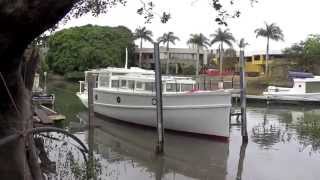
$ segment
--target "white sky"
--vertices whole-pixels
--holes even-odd
[[[242,14],[240,18],[229,21],[229,28],[238,42],[243,36],[250,45],[247,48],[247,52],[260,51],[265,51],[266,41],[263,37],[256,39],[254,32],[255,29],[264,26],[264,22],[270,23],[275,22],[283,31],[285,38],[285,42],[277,42],[271,41],[270,50],[280,50],[296,42],[306,39],[307,35],[312,34],[320,33],[320,11],[318,10],[320,6],[320,0],[261,0],[251,8],[249,0],[234,0],[239,3],[239,6]],[[172,17],[167,24],[161,24],[157,17],[153,20],[152,24],[144,24],[144,18],[136,13],[137,8],[141,7],[140,0],[130,0],[126,7],[120,6],[112,8],[108,13],[97,18],[86,16],[69,21],[63,28],[78,26],[89,24],[104,25],[112,26],[123,25],[133,30],[139,26],[145,26],[153,32],[155,40],[165,32],[172,31],[181,39],[175,46],[171,45],[171,47],[187,47],[186,42],[192,33],[202,33],[208,37],[219,27],[214,21],[215,15],[215,11],[209,5],[209,0],[153,0],[156,6],[155,8],[157,12],[168,11],[171,13]],[[144,43],[145,48],[153,46],[148,43]],[[216,48],[216,45],[211,48]]]

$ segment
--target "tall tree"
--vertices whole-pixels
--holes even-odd
[[[319,74],[320,72],[319,68],[320,64],[319,60],[320,56],[320,35],[314,34],[310,35],[309,35],[305,41],[302,41],[298,43],[293,44],[291,47],[286,48],[283,52],[285,54],[289,61],[291,61],[290,66],[293,66],[294,69],[301,71],[311,72],[315,74]]]
[[[187,44],[191,44],[195,46],[196,46],[197,50],[196,68],[196,75],[199,75],[199,54],[200,49],[204,48],[203,47],[207,48],[210,44],[209,41],[210,40],[201,33],[199,34],[192,34],[191,33],[190,38],[187,42]]]
[[[265,57],[266,61],[265,73],[267,76],[269,72],[268,70],[269,52],[269,43],[270,39],[276,41],[282,41],[284,40],[284,36],[282,31],[279,26],[278,26],[274,23],[269,24],[265,23],[265,27],[263,28],[259,28],[254,31],[256,35],[257,38],[261,36],[262,37],[267,38],[266,59]]]
[[[128,48],[129,52],[134,52],[134,46],[133,35],[130,29],[123,26],[114,27],[86,25],[85,26],[75,27],[59,31],[50,37],[49,42],[49,49],[47,53],[47,62],[51,70],[56,73],[62,74],[66,74],[77,71],[82,72],[88,69],[97,68],[101,68],[109,66],[122,67],[124,66],[125,58],[125,47]]]
[[[214,43],[219,43],[219,48],[220,64],[219,62],[220,68],[220,77],[222,81],[223,62],[224,50],[223,45],[224,43],[228,45],[230,47],[232,47],[232,42],[235,42],[235,38],[233,36],[231,32],[229,32],[229,29],[222,30],[221,28],[218,28],[215,33],[210,35],[210,36],[214,38],[211,41],[211,45],[216,44]]]
[[[176,36],[175,36],[173,32],[167,32],[169,33],[164,33],[164,34],[156,40],[160,43],[166,44],[167,57],[166,68],[166,74],[169,74],[169,68],[170,58],[169,45],[171,42],[174,46],[176,40],[181,40]]]
[[[143,41],[148,41],[152,43],[153,42],[152,37],[153,36],[152,31],[146,29],[146,27],[139,27],[135,30],[134,37],[136,39],[140,39],[140,43],[139,58],[139,67],[142,67],[141,62],[142,64],[142,45]]]

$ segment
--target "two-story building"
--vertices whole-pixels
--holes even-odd
[[[178,66],[178,64],[185,66],[196,65],[197,59],[197,49],[191,48],[170,48],[169,50],[170,62],[169,60],[170,66]],[[154,69],[155,65],[153,55],[154,49],[152,48],[136,48],[135,51],[134,55],[134,59],[135,65],[139,66],[139,57],[140,51],[142,54],[141,63],[143,68]],[[203,66],[208,64],[208,57],[209,51],[207,50],[200,49],[199,54],[199,69]],[[168,57],[167,49],[164,47],[160,47],[160,61],[163,67],[164,67],[167,61]]]
[[[251,76],[257,76],[262,75],[265,73],[266,63],[266,56],[265,52],[253,52],[251,53],[246,53],[245,56],[246,63],[245,65],[246,73]],[[268,65],[270,65],[271,66],[274,61],[278,61],[283,59],[285,58],[284,54],[280,51],[271,51],[269,52],[269,56]],[[236,67],[237,70],[239,68],[239,64],[237,64]]]

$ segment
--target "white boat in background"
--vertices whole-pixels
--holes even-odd
[[[290,76],[293,80],[293,84],[292,88],[282,87],[272,86],[268,86],[266,90],[262,94],[269,100],[293,101],[306,101],[319,102],[320,100],[320,76],[314,76],[310,73],[289,72],[289,78]]]
[[[164,127],[171,130],[224,137],[229,137],[229,119],[231,104],[231,93],[225,90],[209,91],[198,91],[194,90],[196,82],[189,77],[162,76],[163,96],[163,111]],[[156,107],[154,71],[133,67],[129,69],[125,68],[109,68],[103,69],[97,69],[85,72],[86,77],[90,73],[95,73],[97,76],[96,88],[94,88],[94,111],[99,114],[123,121],[148,126],[156,127]],[[87,106],[87,79],[80,83],[80,91],[77,95],[85,106]]]

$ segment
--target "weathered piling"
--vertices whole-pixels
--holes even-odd
[[[88,179],[92,179],[95,177],[94,158],[93,152],[94,142],[94,97],[94,93],[93,88],[95,87],[96,81],[95,83],[96,78],[94,74],[89,73],[87,79],[88,77],[88,107],[89,125],[88,137],[89,155],[89,159]]]
[[[203,81],[203,90],[204,90],[208,89],[206,87],[206,75],[204,75],[203,78],[204,78]]]
[[[47,93],[47,72],[44,72],[44,84],[43,91],[46,96]]]
[[[237,178],[235,179],[240,180],[242,179],[242,175],[243,171],[244,163],[245,158],[246,150],[248,143],[249,142],[244,141],[241,146],[240,150],[239,159],[237,173]]]
[[[159,43],[154,43],[154,51],[155,71],[155,76],[156,96],[156,102],[157,124],[157,129],[158,135],[156,149],[156,153],[161,154],[163,153],[164,149],[164,133],[163,118],[163,114],[162,95],[162,84],[161,71],[160,60]]]
[[[247,124],[246,111],[246,88],[245,73],[245,69],[244,52],[244,45],[240,45],[240,93],[241,111],[241,118],[242,122],[241,131],[243,142],[248,142]]]

